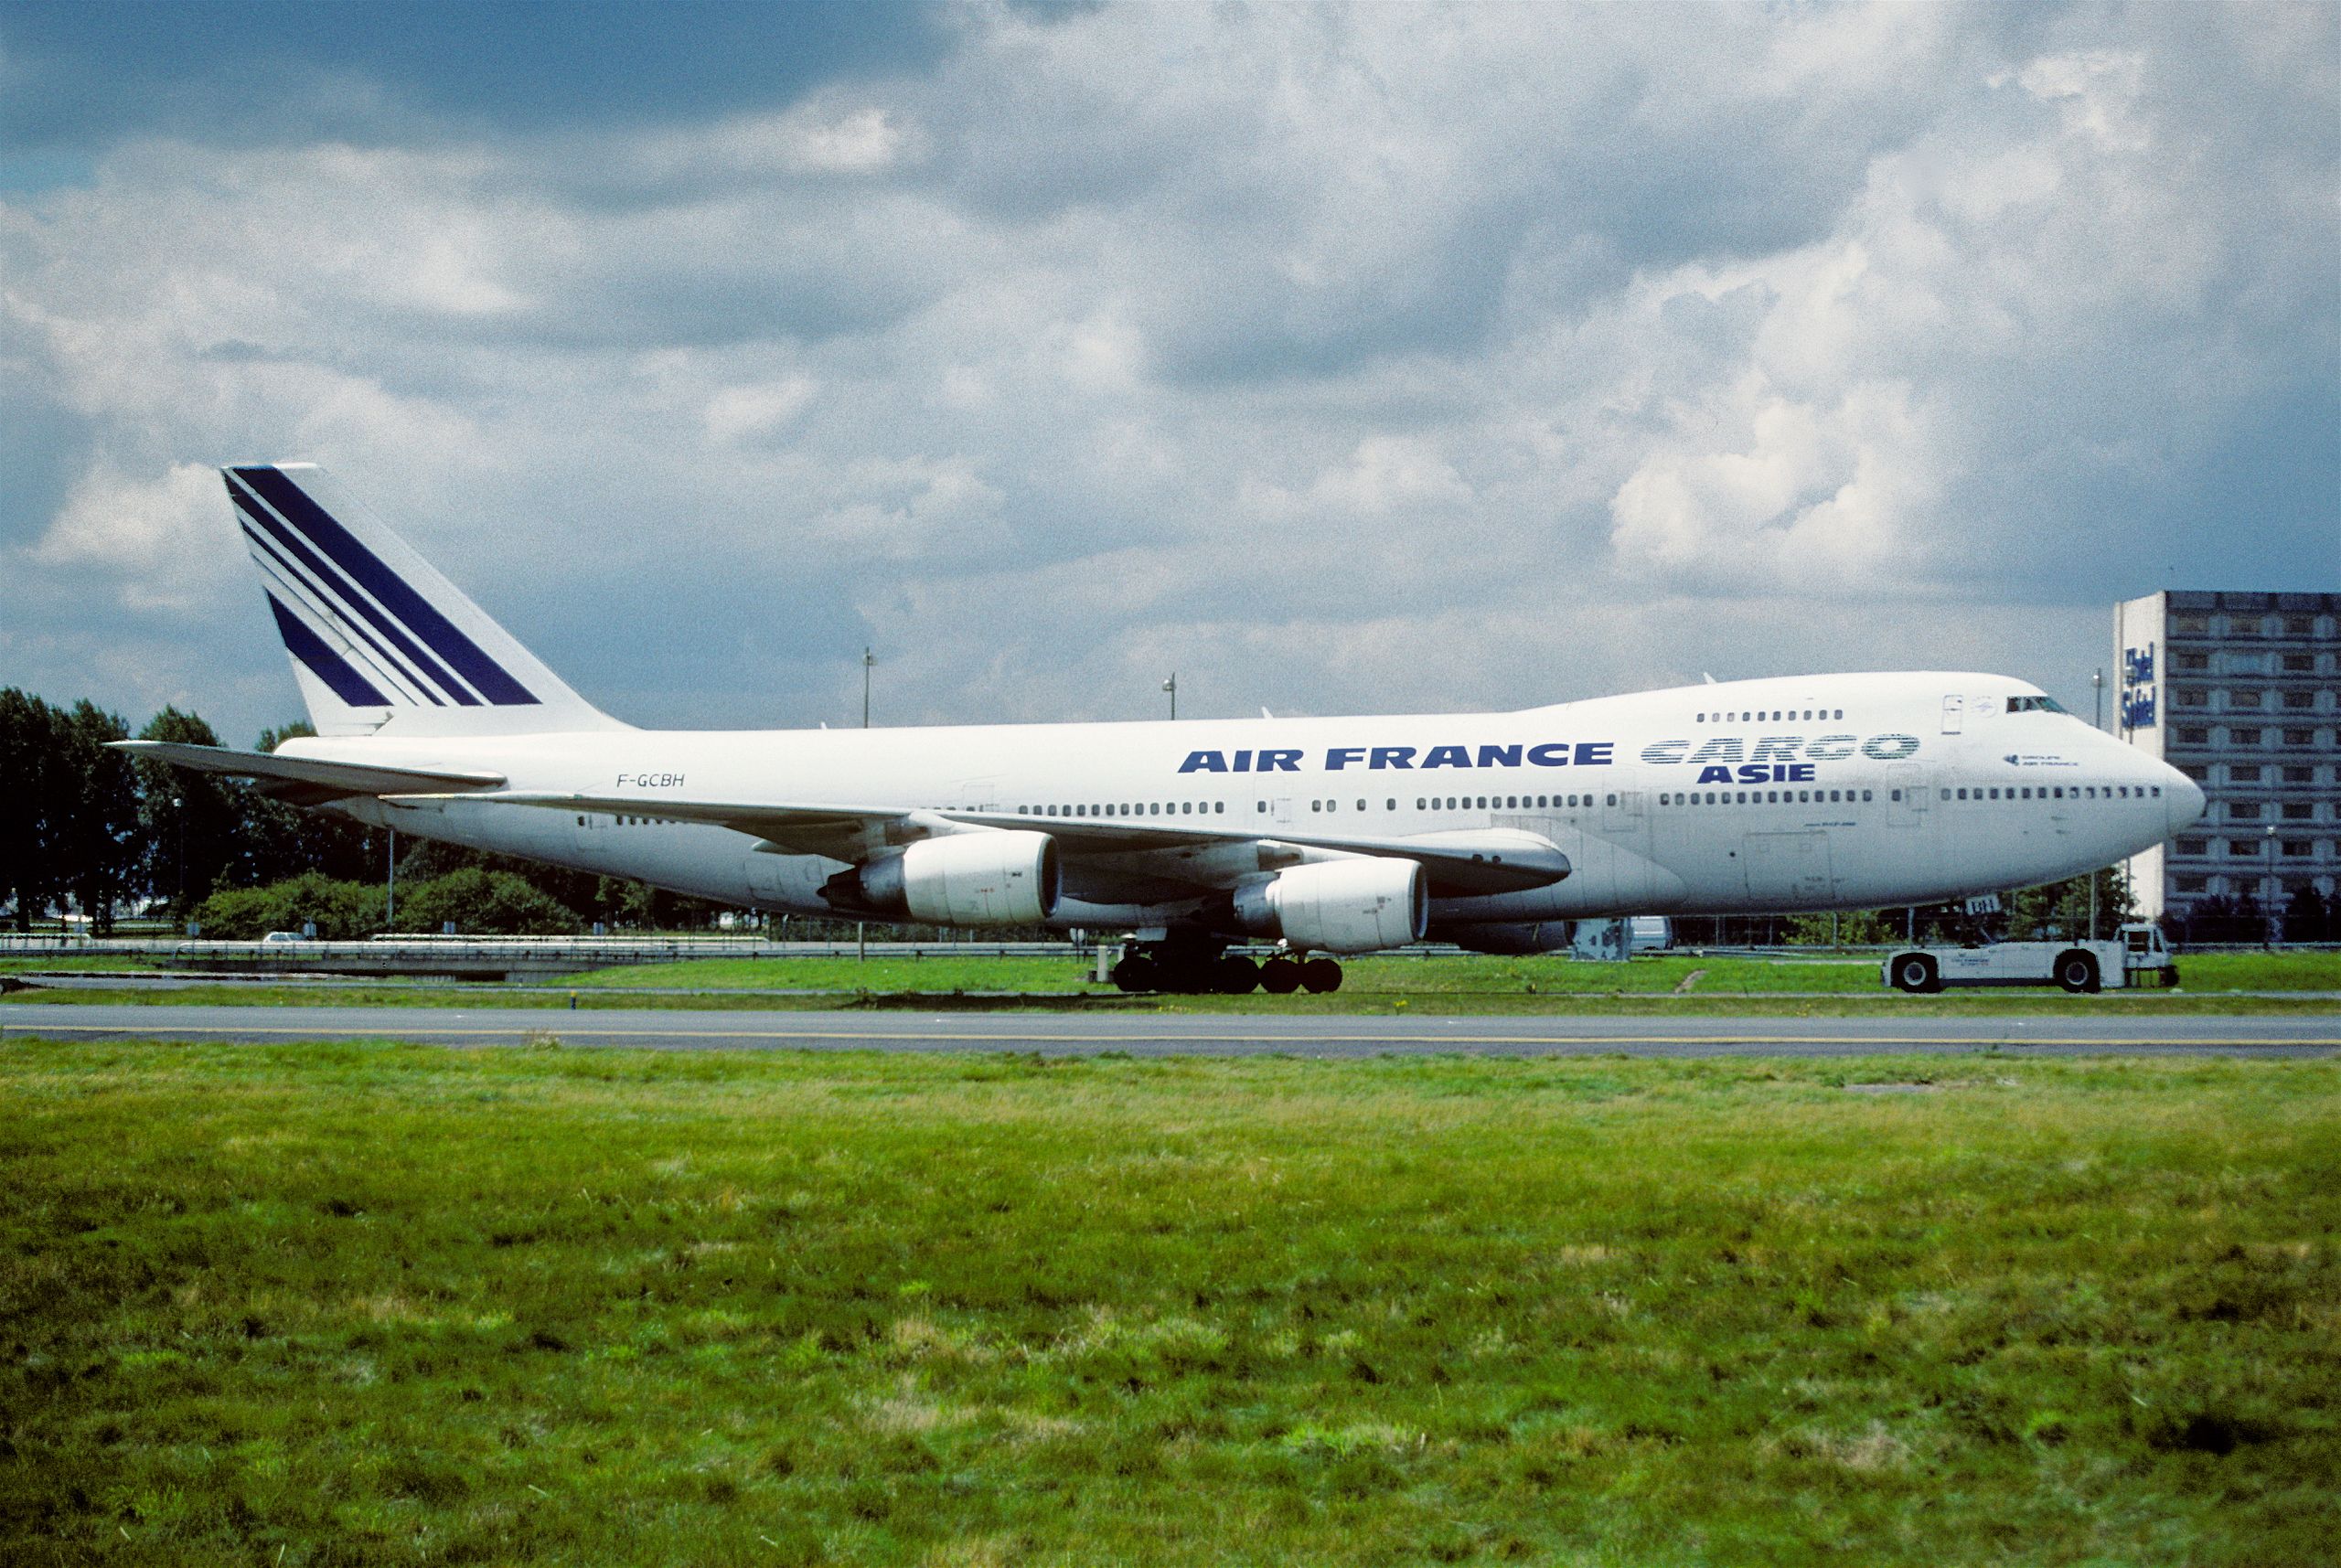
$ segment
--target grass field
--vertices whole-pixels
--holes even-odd
[[[645,1055],[614,1052],[57,1045],[0,1045],[0,1559],[14,1563],[2324,1563],[2341,1531],[2341,1062],[1174,1061]]]

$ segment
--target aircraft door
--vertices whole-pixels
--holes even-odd
[[[1271,825],[1288,827],[1292,826],[1294,821],[1294,801],[1292,797],[1276,797],[1269,801]]]
[[[1940,732],[1946,735],[1957,735],[1962,733],[1964,709],[1964,698],[1958,695],[1947,695],[1942,698]]]
[[[1887,764],[1885,771],[1887,816],[1889,827],[1897,828],[1918,828],[1925,827],[1928,820],[1929,796],[1926,769],[1919,763],[1898,763]]]

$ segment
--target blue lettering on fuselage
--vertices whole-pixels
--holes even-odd
[[[1615,741],[1580,742],[1548,741],[1531,745],[1523,742],[1482,744],[1476,747],[1458,743],[1431,746],[1346,746],[1327,748],[1322,763],[1326,772],[1342,772],[1362,767],[1368,771],[1454,769],[1596,767],[1614,764]],[[1257,751],[1239,750],[1231,754],[1213,749],[1190,751],[1177,771],[1181,773],[1299,772],[1301,749],[1264,748]]]
[[[1749,784],[1812,782],[1817,774],[1815,765],[1811,763],[1776,764],[1745,763],[1734,768],[1718,765],[1705,766],[1695,783],[1701,784]]]

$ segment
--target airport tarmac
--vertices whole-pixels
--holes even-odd
[[[874,1016],[759,1011],[356,1007],[130,1006],[17,1004],[0,1008],[0,1036],[233,1042],[383,1039],[458,1047],[541,1045],[549,1036],[566,1045],[679,1051],[754,1050],[1035,1052],[1055,1056],[1117,1052],[1138,1056],[1277,1054],[1326,1058],[1447,1053],[1512,1056],[1618,1053],[1651,1057],[1969,1052],[1999,1050],[2045,1055],[2096,1054],[2310,1057],[2341,1052],[2341,1018],[2197,1016],[2154,1018],[2110,1010],[2101,1016],[1917,1018],[1534,1018],[1124,1014],[906,1013]]]

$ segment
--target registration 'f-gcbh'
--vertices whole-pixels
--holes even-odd
[[[1120,978],[1136,989],[1338,984],[1326,955],[1363,953],[1433,937],[1504,951],[1540,923],[1590,916],[1812,911],[1930,902],[2073,875],[2127,858],[2197,819],[2204,795],[2185,775],[2070,717],[2031,684],[1989,674],[1916,672],[1802,676],[1679,688],[1498,713],[830,731],[638,731],[594,709],[317,467],[286,463],[223,469],[230,498],[317,732],[265,754],[161,742],[122,743],[181,766],[255,779],[283,798],[407,833],[616,876],[760,911],[968,926],[1135,929]],[[1254,965],[1224,949],[1265,937],[1313,962]]]

